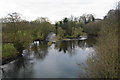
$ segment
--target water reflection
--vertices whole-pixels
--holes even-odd
[[[91,46],[90,47],[86,41],[72,40],[74,41],[60,41],[55,43],[50,46],[49,47],[47,42],[43,42],[38,45],[32,43],[29,49],[27,49],[23,51],[23,55],[19,58],[17,60],[13,61],[12,62],[2,66],[3,72],[3,77],[23,78],[75,78],[79,77],[80,74],[79,73],[80,71],[83,75],[87,75],[86,74],[84,70],[85,69],[80,68],[80,66],[78,64],[86,66],[86,62],[87,58],[91,52],[95,51],[94,50]]]
[[[39,46],[36,45],[38,44],[34,44],[31,49],[32,52],[33,50],[34,56],[38,59],[39,59],[43,60],[48,53],[48,47],[47,42],[43,42],[39,44]]]
[[[69,41],[60,41],[55,44],[55,49],[58,49],[60,53],[62,50],[64,53],[68,52],[68,54],[73,55],[75,54],[75,48],[78,47],[83,49],[87,47],[87,45],[85,41],[76,40],[73,40]]]
[[[5,77],[9,77],[7,78],[11,77],[15,78],[13,77],[18,77],[18,79],[21,75],[22,76],[22,74],[25,76],[30,76],[30,74],[28,75],[24,73],[29,73],[30,71],[29,72],[30,69],[28,68],[32,68],[32,64],[30,63],[29,59],[25,59],[23,56],[18,59],[9,63],[4,65],[3,67],[2,65],[3,70],[2,68],[3,72],[3,76],[2,74],[3,78]],[[23,71],[23,73],[21,74],[21,71]],[[28,69],[29,69],[29,70],[28,71]]]

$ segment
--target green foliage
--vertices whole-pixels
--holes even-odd
[[[34,26],[33,30],[32,31],[32,37],[34,41],[36,39],[45,40],[47,36],[50,32],[50,31],[54,31],[53,28],[54,28],[49,22],[45,22],[37,23],[39,22],[34,22],[33,26]]]
[[[58,32],[57,38],[60,39],[64,38],[65,32],[61,27],[58,27],[58,31],[57,34]]]
[[[99,22],[91,22],[85,25],[84,28],[84,32],[85,32],[90,35],[98,35],[99,32],[102,24],[102,21],[97,21]]]
[[[2,35],[3,43],[12,43],[16,49],[19,53],[22,53],[22,50],[26,48],[26,47],[30,45],[28,44],[32,41],[31,37],[30,33],[31,35],[29,28],[31,27],[27,24],[29,23],[21,19],[22,18],[18,15],[20,14],[14,13],[11,14],[10,13],[6,19],[7,23],[3,23],[6,25],[4,27],[3,25],[3,30]]]
[[[2,57],[5,58],[14,56],[18,55],[18,53],[16,49],[13,44],[3,44],[2,47]]]
[[[63,21],[60,21],[55,24],[57,30],[55,31],[57,31],[57,35],[62,38],[65,37],[70,37],[68,38],[72,37],[70,38],[74,37],[78,37],[85,34],[83,31],[82,26],[83,28],[83,23],[76,20],[72,20],[68,18],[64,18]]]
[[[85,33],[81,32],[84,30],[80,27],[76,28],[73,28],[73,37],[77,37],[85,35]]]
[[[17,13],[12,13],[11,15],[10,13],[6,19],[6,24],[5,22],[3,27],[2,25],[3,30],[2,39],[3,39],[3,43],[13,43],[14,46],[19,53],[22,53],[22,49],[23,50],[29,46],[29,42],[30,43],[34,40],[38,39],[42,40],[46,40],[45,39],[49,33],[50,31],[54,31],[53,27],[54,28],[55,27],[51,24],[50,24],[46,18],[38,18],[37,20],[33,21],[30,23],[26,21],[21,19],[20,15]]]

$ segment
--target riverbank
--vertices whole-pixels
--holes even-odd
[[[2,47],[3,48],[2,51],[3,49],[2,54],[2,64],[5,64],[11,61],[16,59],[22,55],[22,53],[19,53],[13,45],[12,43],[4,43]],[[82,40],[80,41],[85,40],[86,40],[90,37],[88,36],[87,38],[87,35],[85,39],[81,39],[85,37],[86,36],[80,36],[82,37],[73,38],[75,37],[71,38],[65,38],[58,40],[52,41],[48,41],[47,44],[49,46],[53,44],[54,43],[61,41],[67,41],[78,40]],[[40,41],[39,44],[41,43]]]
[[[17,59],[18,57],[22,56],[22,53],[19,53],[16,49],[12,43],[4,43],[2,46],[2,65],[8,63],[13,60]],[[48,41],[47,45],[50,46],[52,44],[57,42],[58,41],[63,41],[76,40],[80,40],[77,38],[70,38],[72,39],[68,38],[62,38],[64,39],[53,41],[54,42]]]
[[[8,44],[3,44],[2,47],[2,64],[5,64],[15,59],[22,54],[20,53],[19,53],[13,45],[12,43],[6,43]]]
[[[17,59],[10,62],[8,64],[2,65],[2,68],[4,72],[3,75],[3,77],[8,78],[6,77],[23,78],[29,78],[27,77],[34,78],[47,78],[51,77],[58,78],[62,78],[66,77],[71,78],[71,76],[75,78],[79,78],[79,74],[78,70],[84,70],[78,66],[80,65],[77,65],[76,64],[76,60],[78,64],[80,64],[79,63],[84,66],[86,66],[82,64],[84,63],[85,65],[87,57],[90,53],[91,52],[95,50],[91,47],[85,46],[88,44],[90,44],[83,41],[76,40],[72,40],[68,41],[60,41],[52,44],[49,47],[47,42],[40,43],[40,46],[38,46],[36,45],[31,48],[31,50],[29,50],[29,54],[27,49],[26,49],[22,52],[24,52],[22,57],[18,57]],[[81,71],[81,74],[85,72],[83,72]],[[87,74],[83,74],[85,75]],[[11,73],[13,74],[10,74]]]
[[[89,37],[87,36],[82,36],[78,37],[74,37],[66,38],[60,39],[64,41],[75,40],[85,40]]]
[[[9,57],[3,58],[2,59],[2,65],[6,64],[12,61],[18,59],[16,58],[23,56],[20,54],[12,56]]]

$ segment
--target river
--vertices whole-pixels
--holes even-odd
[[[90,55],[95,52],[94,48],[92,47],[94,46],[91,42],[90,45],[88,40],[84,41],[76,40],[72,40],[74,41],[59,41],[48,46],[48,44],[47,42],[43,42],[38,45],[33,45],[33,42],[29,49],[25,49],[23,52],[22,56],[15,60],[2,66],[2,77],[5,78],[77,78],[88,75],[88,74],[84,68],[87,66],[87,60]]]

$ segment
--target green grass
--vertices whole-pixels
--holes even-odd
[[[16,49],[13,45],[14,44],[3,44],[2,47],[2,58],[7,58],[12,57],[18,55],[18,53]]]

